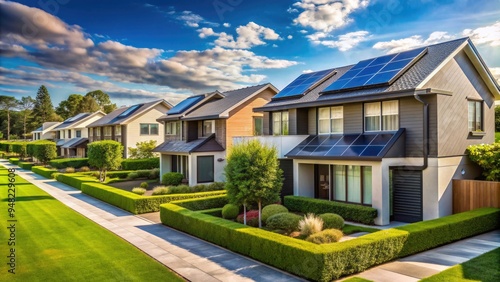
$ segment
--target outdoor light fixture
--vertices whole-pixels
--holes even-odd
[[[220,162],[224,161],[224,158],[218,158],[217,161]]]

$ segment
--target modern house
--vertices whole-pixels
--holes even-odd
[[[145,141],[156,140],[158,145],[163,141],[163,137],[161,133],[164,129],[163,124],[155,121],[173,106],[165,100],[161,99],[145,103],[137,104],[127,107],[122,107],[91,123],[87,125],[89,132],[89,142],[104,140],[114,140],[122,143],[124,150],[124,157],[128,158],[129,154],[128,147],[136,148],[136,143]]]
[[[44,122],[40,127],[32,131],[32,138],[34,141],[39,140],[54,140],[55,138],[55,134],[56,133],[51,130],[60,124],[60,122]]]
[[[355,64],[301,75],[282,90],[265,106],[257,107],[253,110],[264,114],[264,136],[258,138],[279,148],[282,163],[290,162],[290,169],[284,173],[292,179],[290,190],[295,195],[369,206],[378,209],[377,225],[386,225],[392,220],[411,222],[441,217],[452,213],[452,179],[473,179],[481,173],[465,156],[467,145],[494,142],[494,111],[495,101],[500,99],[499,87],[471,41],[464,38],[398,53],[362,60]]]
[[[55,137],[57,152],[58,156],[62,156],[67,158],[72,157],[86,157],[86,148],[88,141],[88,131],[86,127],[89,124],[101,118],[106,115],[103,111],[98,111],[93,113],[81,113],[67,119],[55,127],[51,130]]]
[[[153,151],[161,153],[160,166],[161,175],[170,172],[181,172],[190,185],[224,180],[223,171],[226,161],[226,151],[232,146],[233,136],[251,136],[263,134],[263,114],[253,112],[252,108],[264,106],[279,91],[271,84],[265,84],[224,92],[216,91],[204,94],[192,96],[182,101],[156,120],[165,124],[165,141]]]

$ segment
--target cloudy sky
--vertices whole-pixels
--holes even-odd
[[[122,0],[118,1],[64,0],[0,1],[0,95],[20,97],[34,95],[41,84],[47,85],[55,106],[73,92],[82,94],[98,88],[108,93],[117,105],[128,105],[148,100],[163,98],[174,104],[189,95],[203,93],[217,89],[222,91],[269,82],[281,89],[303,72],[331,68],[355,63],[363,59],[466,36],[471,37],[484,60],[495,76],[500,77],[500,0],[447,1],[425,0],[400,1],[396,0],[304,0],[300,1],[222,0],[193,1],[181,0]]]

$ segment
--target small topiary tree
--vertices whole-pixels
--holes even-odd
[[[339,215],[332,213],[325,213],[318,216],[323,220],[323,228],[326,229],[337,229],[341,230],[344,226],[344,219]]]
[[[225,219],[229,219],[231,220],[236,219],[239,213],[239,208],[237,205],[231,204],[227,204],[223,207],[222,212],[222,217]]]
[[[262,210],[262,213],[261,218],[263,222],[266,222],[269,217],[275,214],[283,213],[287,213],[289,211],[288,210],[285,206],[278,204],[273,204],[265,206]]]
[[[275,229],[280,229],[285,231],[288,233],[298,230],[298,226],[300,221],[302,218],[301,216],[291,213],[280,213],[272,216],[267,219],[266,224],[268,228]]]
[[[493,181],[500,181],[500,142],[490,144],[482,144],[469,146],[467,149],[468,154],[470,159],[484,169],[483,174],[486,178],[486,180]]]
[[[45,141],[43,142],[38,142],[35,144],[34,151],[34,157],[43,164],[45,164],[49,161],[57,157],[56,148],[56,143],[54,142],[49,141]]]
[[[100,141],[94,142],[88,144],[88,161],[90,165],[99,169],[99,181],[103,183],[106,179],[106,174],[107,170],[118,169],[122,161],[123,149],[123,145],[117,141],[109,140]]]
[[[165,185],[169,185],[176,186],[181,184],[184,177],[183,174],[176,172],[168,172],[170,173],[165,173],[162,177],[162,184]]]

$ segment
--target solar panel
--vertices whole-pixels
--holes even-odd
[[[372,86],[385,85],[390,85],[428,51],[426,47],[416,49],[394,54],[387,55],[371,59],[365,60],[359,62],[337,80],[324,89],[322,93],[331,92],[336,92],[361,88]]]
[[[190,97],[182,101],[176,105],[168,111],[167,110],[167,115],[178,114],[182,113],[183,112],[187,109],[193,105],[197,103],[205,97],[202,95],[200,96],[196,96]]]
[[[141,104],[137,105],[134,105],[130,107],[119,115],[116,117],[121,118],[122,118],[127,116],[131,114],[135,111],[140,107],[143,105]]]
[[[76,121],[88,115],[88,113],[80,113],[76,115],[70,118],[69,118],[62,123],[68,123]]]
[[[320,71],[303,74],[298,77],[283,89],[276,95],[272,99],[280,99],[293,97],[297,96],[302,95],[313,86],[318,82],[325,78],[329,74],[330,74],[335,70],[331,69],[327,69],[329,70],[324,70]]]

